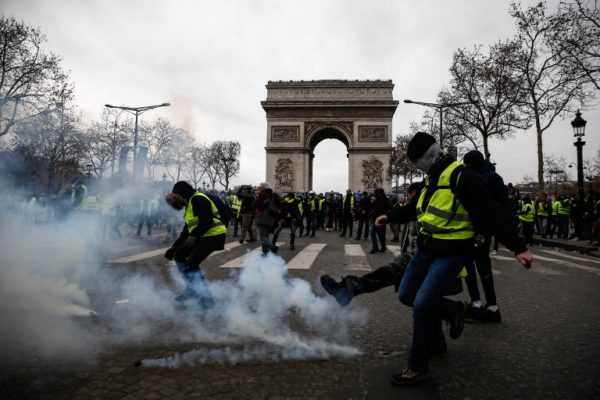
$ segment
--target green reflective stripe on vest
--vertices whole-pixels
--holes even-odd
[[[571,201],[570,199],[566,199],[561,202],[560,203],[558,213],[560,215],[570,215]]]
[[[193,198],[197,196],[201,196],[208,200],[211,205],[211,209],[213,216],[213,226],[200,237],[205,237],[214,236],[226,233],[227,229],[224,225],[220,218],[216,205],[212,202],[210,198],[204,194],[200,192],[196,192],[190,199],[187,204],[184,216],[184,220],[188,233],[192,233],[194,229],[198,226],[199,222],[198,217],[193,214],[191,203]]]
[[[461,203],[452,191],[450,185],[450,181],[453,171],[463,164],[459,162],[455,161],[446,168],[438,178],[437,184],[431,185],[428,177],[425,178],[425,186],[421,192],[417,205],[417,216],[420,233],[437,239],[450,240],[461,240],[473,238],[475,234],[469,214]],[[423,209],[423,203],[429,190],[434,190],[430,197],[426,210]]]

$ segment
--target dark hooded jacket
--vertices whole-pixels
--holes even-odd
[[[498,238],[500,242],[516,254],[522,253],[528,249],[519,236],[515,224],[511,221],[509,216],[502,212],[497,202],[488,191],[481,175],[474,171],[465,169],[462,172],[454,190],[455,195],[469,213],[476,232],[490,232]],[[417,240],[417,248],[436,254],[460,254],[468,257],[474,250],[474,239],[456,240],[445,240],[433,238],[420,234]],[[416,206],[421,193],[422,187],[416,194],[408,207],[394,208],[387,213],[389,221],[401,223],[417,220]],[[441,173],[455,160],[451,156],[445,156],[433,165],[428,173],[430,181],[437,181]],[[424,200],[422,208],[426,209],[432,193],[427,192],[428,196]]]

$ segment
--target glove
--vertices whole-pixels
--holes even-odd
[[[174,256],[175,248],[171,247],[165,253],[165,258],[169,260],[172,260]]]

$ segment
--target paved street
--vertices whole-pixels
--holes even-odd
[[[280,254],[288,266],[286,279],[299,278],[306,281],[324,302],[314,301],[312,305],[286,308],[278,321],[261,324],[250,320],[239,324],[274,327],[274,331],[266,331],[249,340],[248,329],[239,328],[246,335],[231,336],[219,330],[221,337],[210,337],[211,324],[222,324],[223,316],[209,316],[189,310],[180,310],[183,317],[176,319],[166,313],[155,317],[157,332],[149,337],[135,330],[148,322],[140,319],[126,330],[130,337],[113,340],[118,331],[115,310],[135,310],[135,286],[130,297],[91,290],[90,308],[99,313],[76,321],[87,335],[113,339],[110,346],[98,346],[86,357],[47,359],[38,357],[6,363],[1,368],[0,399],[89,399],[177,399],[192,398],[227,399],[600,399],[600,258],[534,245],[535,263],[530,271],[524,270],[505,249],[493,258],[494,278],[503,319],[501,323],[468,323],[459,340],[448,339],[449,353],[432,360],[433,381],[409,388],[394,387],[389,382],[390,376],[405,365],[411,338],[411,311],[400,304],[391,288],[355,298],[349,307],[341,308],[320,289],[317,278],[324,273],[334,276],[365,273],[391,260],[399,248],[391,245],[385,254],[367,254],[371,243],[338,238],[337,232],[318,232],[317,237],[297,239],[295,252],[288,249],[285,233],[280,238]],[[103,268],[118,277],[138,276],[173,287],[172,266],[161,256],[165,247],[158,238],[151,241],[127,241],[106,258]],[[228,238],[227,250],[214,254],[203,264],[207,279],[212,283],[238,279],[247,251],[258,247],[257,243],[239,245],[233,238]],[[348,328],[347,332],[320,332],[335,326]],[[295,280],[293,297],[304,290],[301,282]],[[291,346],[285,334],[304,345]],[[277,304],[263,305],[257,300],[256,307],[272,307],[278,311]],[[111,308],[110,319],[102,311]],[[310,308],[313,317],[304,315]],[[456,297],[467,300],[464,293]]]

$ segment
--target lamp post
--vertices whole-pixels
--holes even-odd
[[[207,186],[206,181],[204,181],[202,183],[203,187],[203,191],[205,194]]]
[[[576,140],[573,145],[577,148],[577,174],[578,196],[579,205],[583,204],[584,194],[584,181],[583,166],[582,149],[585,143],[582,138],[585,134],[585,128],[587,121],[581,118],[581,114],[578,109],[575,119],[571,123]]]
[[[558,196],[558,175],[564,173],[564,171],[560,169],[553,169],[548,171],[549,173],[554,175],[555,177],[555,200]]]
[[[137,154],[138,132],[138,119],[139,115],[147,111],[157,108],[162,107],[166,107],[170,106],[170,103],[163,103],[161,104],[148,106],[136,107],[116,106],[108,104],[104,104],[106,108],[114,109],[118,109],[130,112],[135,115],[134,139],[133,148],[133,163],[135,169]]]
[[[433,103],[414,101],[406,98],[403,102],[409,104],[415,104],[433,108],[437,109],[439,112],[440,118],[439,143],[441,147],[443,144],[443,112],[444,108],[450,108],[459,106],[464,105],[473,104],[469,102],[445,103]]]

